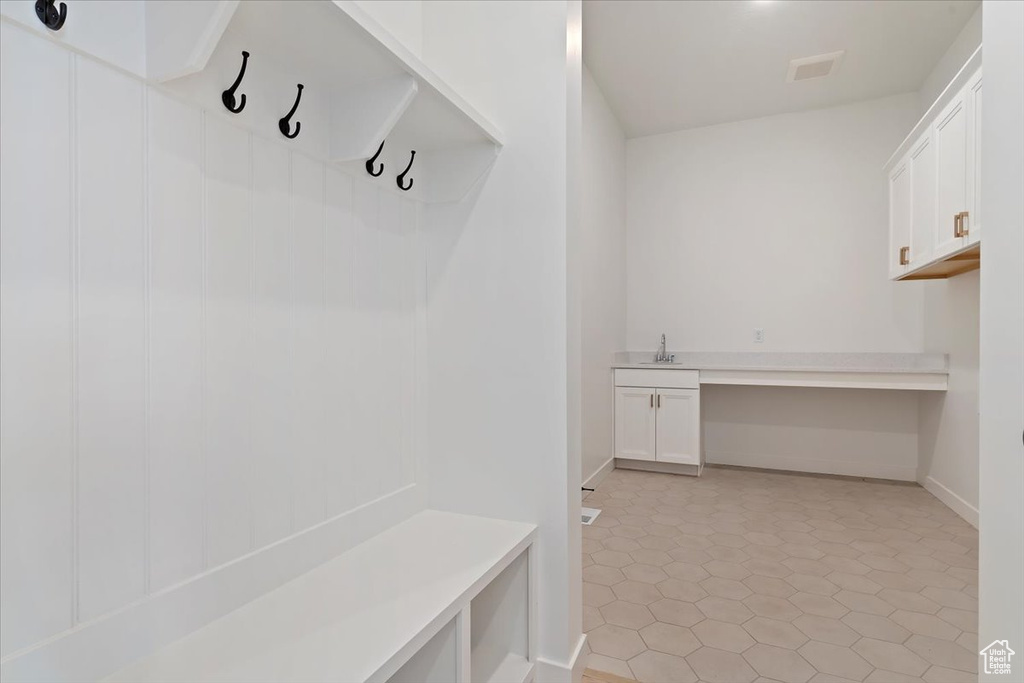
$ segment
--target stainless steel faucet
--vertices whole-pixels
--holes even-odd
[[[666,347],[666,336],[663,332],[661,336],[660,346],[655,358],[655,362],[660,363],[670,363],[674,362],[674,355],[667,354]]]

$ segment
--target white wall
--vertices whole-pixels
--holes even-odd
[[[706,386],[701,387],[702,435],[707,462],[743,466],[913,481],[917,475],[918,429],[917,392],[767,387]]]
[[[980,513],[979,643],[983,646],[997,639],[1006,639],[1017,654],[1012,660],[1013,672],[1018,678],[1024,670],[1024,580],[1024,499],[1024,451],[1021,440],[1024,411],[1024,221],[1024,127],[1024,20],[1024,3],[985,2],[983,25],[985,51],[982,178],[985,213],[984,259],[981,273],[980,420]],[[1007,680],[1008,675],[989,675],[985,680]]]
[[[31,32],[76,50],[80,50],[106,63],[114,64],[139,77],[146,77],[146,6],[144,2],[125,2],[121,0],[90,0],[88,12],[76,11],[73,5],[68,4],[68,19],[60,31],[54,32],[43,26],[35,14],[35,3],[24,0],[0,0],[0,14],[17,23]],[[111,34],[118,36],[118,40],[109,40]]]
[[[333,554],[394,521],[372,502],[405,490],[415,482],[412,385],[414,375],[418,205],[354,179],[276,139],[259,137],[233,125],[221,111],[205,111],[5,22],[0,27],[0,143],[2,147],[0,360],[2,635],[3,656],[119,611],[119,618],[152,610],[148,625],[185,627],[199,610],[208,617],[237,604],[269,562],[277,584],[311,565],[324,551]],[[276,565],[258,551],[334,519],[340,538]],[[197,597],[190,587],[218,580],[226,563],[240,560],[246,578]],[[340,516],[368,503],[378,519],[361,526]],[[137,639],[112,656],[132,656]]]
[[[355,0],[356,3],[412,52],[418,56],[422,56],[423,21],[423,0]]]
[[[918,92],[920,109],[922,113],[933,103],[981,43],[982,39],[982,5],[980,4],[922,84]]]
[[[428,270],[427,299],[430,504],[438,508],[538,523],[539,652],[547,676],[552,668],[565,670],[580,638],[580,593],[581,589],[579,504],[580,464],[569,447],[567,387],[569,177],[567,153],[572,137],[569,94],[574,68],[578,94],[578,63],[567,62],[567,24],[579,6],[574,2],[429,2],[424,5],[423,59],[497,124],[508,141],[487,178],[462,204],[427,206],[424,215]]]
[[[632,351],[654,350],[663,331],[671,351],[920,351],[922,342],[922,289],[919,283],[890,283],[884,257],[888,238],[886,180],[880,169],[918,117],[917,96],[908,94],[841,107],[772,117],[629,140],[627,144],[628,346]],[[703,392],[704,446],[708,462],[914,480],[917,460],[917,396],[911,392],[876,392],[715,387]],[[754,344],[754,327],[765,329],[765,343]]]
[[[978,476],[979,317],[980,279],[977,271],[945,280],[925,283],[925,351],[947,353],[949,357],[949,382],[947,391],[939,394],[925,394],[920,397],[918,481],[975,526],[978,522]]]
[[[581,249],[583,308],[583,476],[584,483],[614,457],[614,382],[611,368],[614,354],[626,348],[626,202],[626,140],[622,129],[589,71],[584,69],[583,94],[583,231]]]
[[[920,399],[918,481],[975,526],[978,522],[978,381],[980,282],[979,272],[973,272],[945,280],[922,283],[924,300],[923,315],[923,351],[949,353],[949,390],[942,394],[924,394]],[[919,93],[922,110],[926,110],[981,43],[982,7],[979,7],[925,81]]]
[[[655,350],[661,332],[666,332],[671,349],[698,351],[918,351],[921,343],[920,287],[887,281],[887,200],[883,164],[916,120],[916,96],[909,94],[828,109],[765,118],[629,140],[627,145],[628,259],[628,349]],[[765,328],[765,343],[754,344],[754,327]]]

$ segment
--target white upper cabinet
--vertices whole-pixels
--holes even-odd
[[[939,115],[935,124],[935,139],[937,175],[938,182],[936,199],[937,215],[934,224],[935,232],[932,251],[934,256],[943,256],[959,249],[963,244],[963,231],[961,225],[964,213],[967,209],[968,161],[968,136],[967,121],[968,111],[967,92],[965,88],[960,90],[952,100]]]
[[[890,279],[895,279],[907,271],[909,260],[911,221],[911,175],[907,160],[903,158],[889,174],[889,185],[890,205],[889,209],[890,231],[890,254],[889,267]]]
[[[888,261],[890,280],[944,278],[979,268],[980,261],[981,199],[980,195],[981,55],[980,47],[969,60],[892,156],[886,167],[889,191],[889,221],[890,233]]]
[[[911,149],[909,160],[911,179],[911,209],[912,223],[909,268],[913,268],[929,259],[934,250],[936,227],[936,147],[930,128],[922,135]]]
[[[967,193],[968,215],[965,221],[966,238],[967,244],[972,245],[980,241],[982,225],[981,170],[982,86],[983,80],[980,68],[971,78],[967,87],[967,94],[970,116],[968,120],[968,168],[970,172],[967,181]]]

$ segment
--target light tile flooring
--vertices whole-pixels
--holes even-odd
[[[588,667],[649,683],[785,681],[896,683],[906,681],[977,681],[977,531],[919,486],[735,469],[706,468],[703,478],[614,470],[584,503],[604,510],[592,526],[583,526],[584,625],[591,651]]]

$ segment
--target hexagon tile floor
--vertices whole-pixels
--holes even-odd
[[[746,683],[757,681],[900,683],[906,681],[977,681],[977,531],[919,486],[735,469],[706,468],[702,478],[614,470],[586,500],[586,505],[604,510],[591,526],[583,526],[584,625],[591,651],[587,667],[650,683]]]

